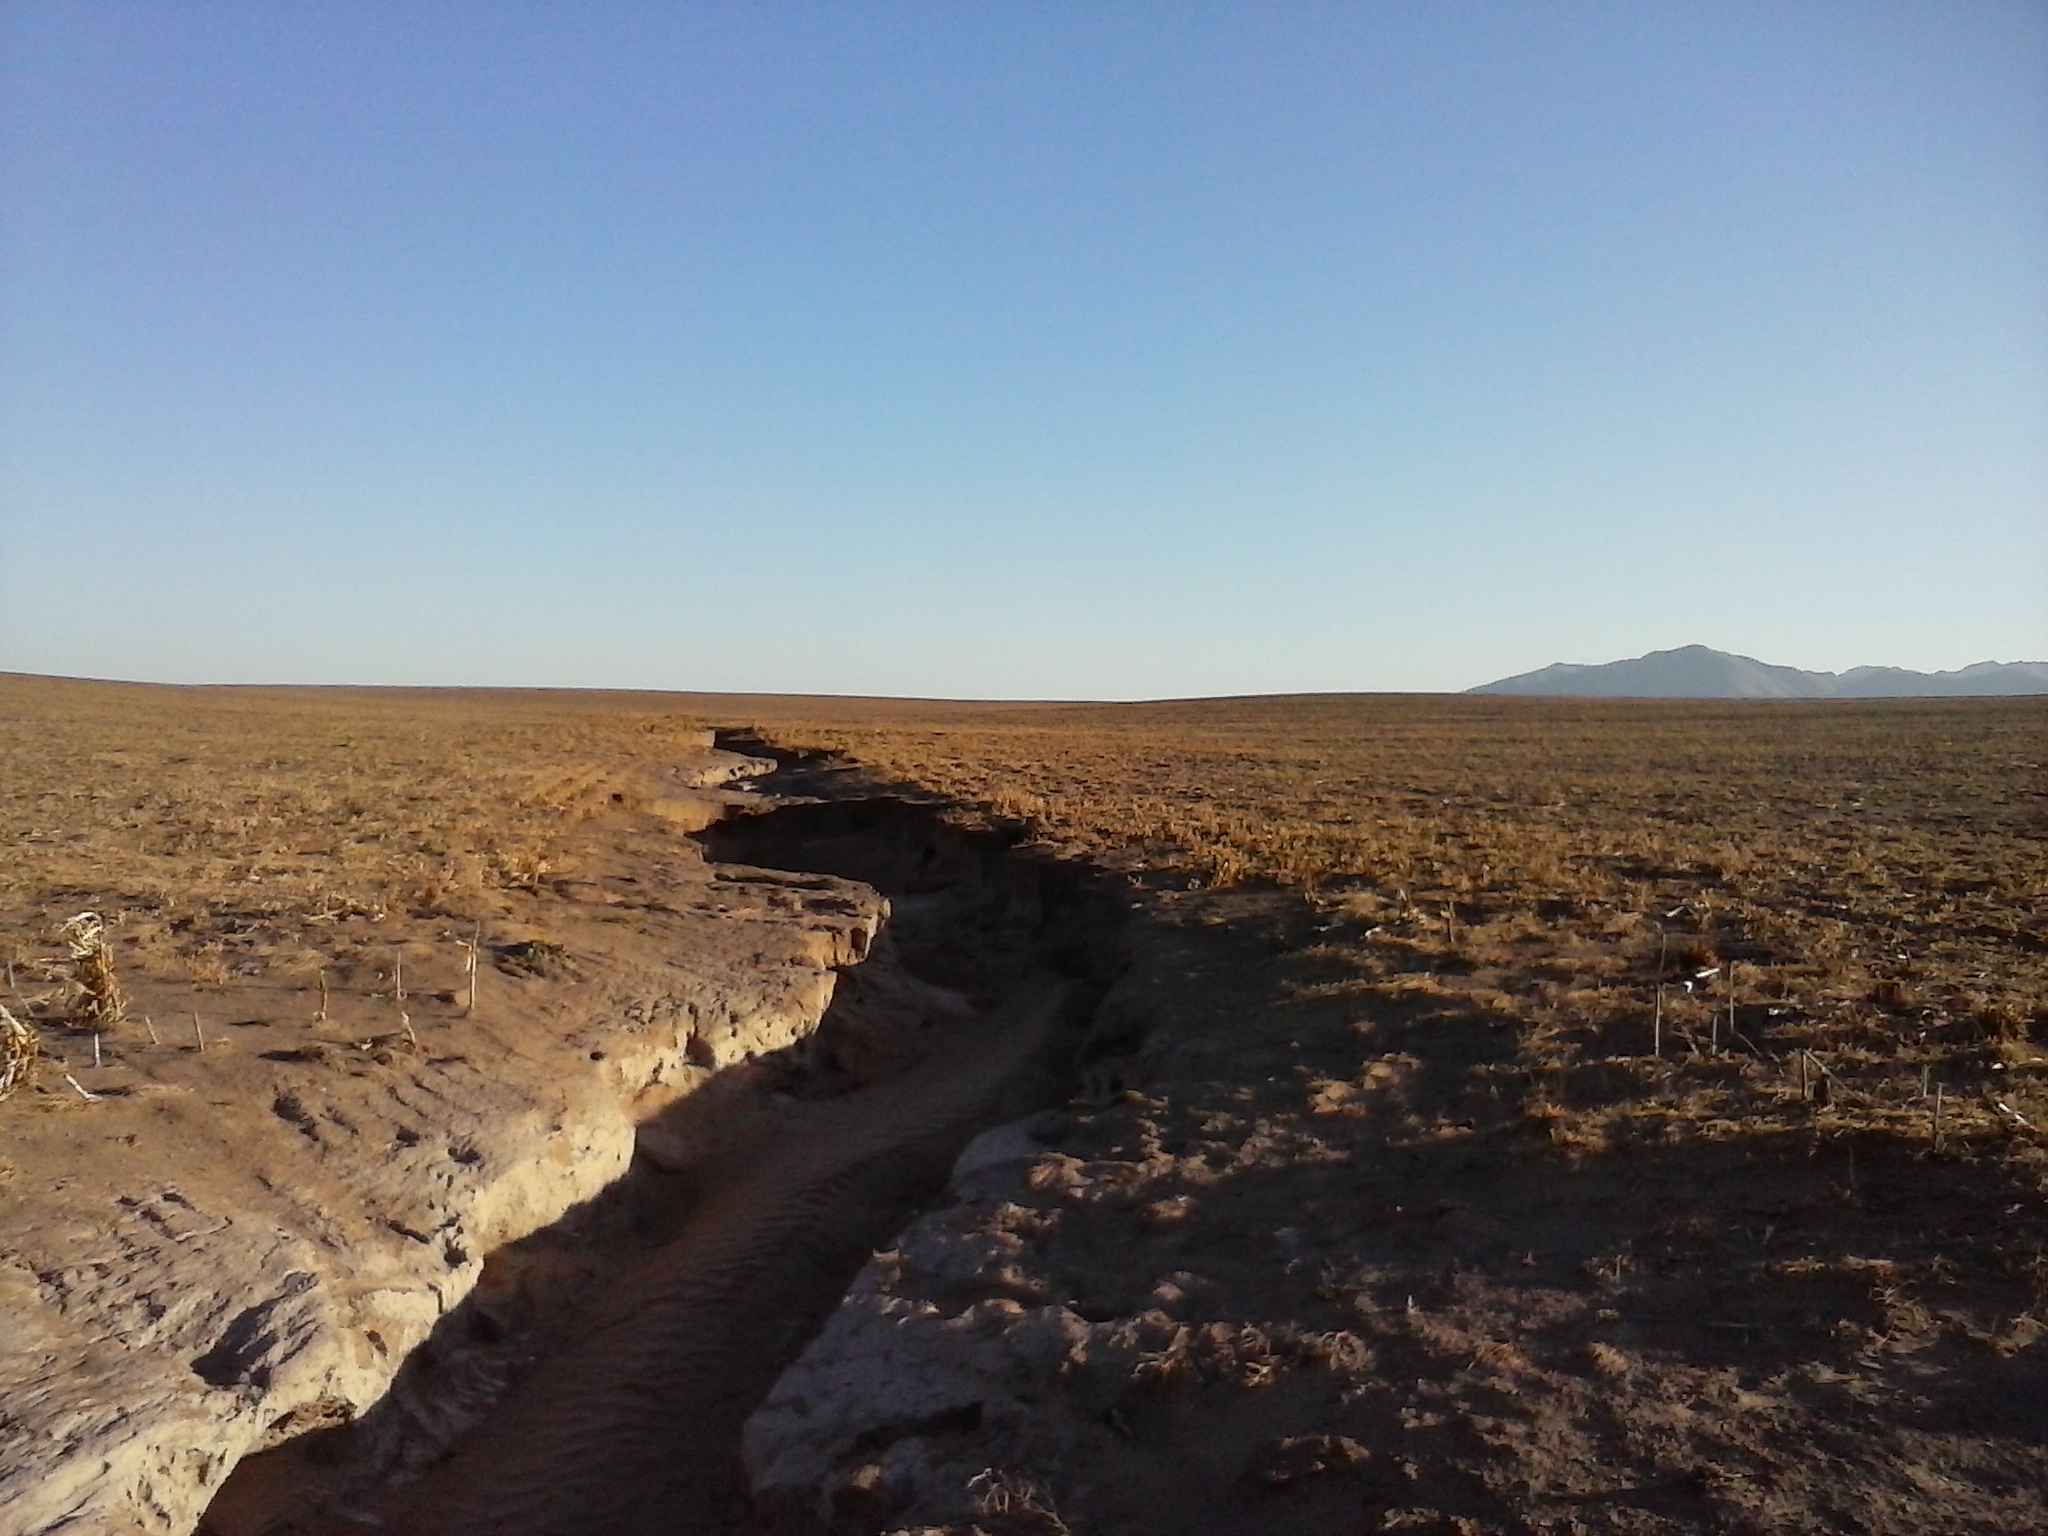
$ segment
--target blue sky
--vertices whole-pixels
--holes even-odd
[[[1133,697],[1274,691],[1454,689],[1558,660],[1599,661],[1695,641],[1808,668],[2048,657],[2048,5],[2012,3],[1246,3],[184,4],[14,0],[0,12],[0,668],[165,680],[571,685],[1001,697]]]

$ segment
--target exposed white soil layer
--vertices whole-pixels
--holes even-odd
[[[389,1526],[426,1536],[493,1533],[644,1533],[723,1528],[744,1519],[745,1501],[736,1449],[740,1426],[790,1352],[840,1292],[846,1271],[907,1216],[909,1202],[929,1191],[974,1125],[1047,1091],[1034,1068],[1059,1026],[1065,991],[1056,987],[953,1030],[932,1054],[899,1078],[788,1114],[783,1125],[754,1136],[716,1167],[712,1190],[675,1238],[602,1298],[580,1333],[549,1356],[507,1401],[415,1486],[397,1490],[373,1510]]]
[[[498,1382],[402,1367],[454,1322],[489,1333],[499,1315],[576,1293],[561,1264],[581,1224],[603,1224],[636,1161],[643,1180],[675,1182],[759,1115],[765,1067],[816,1032],[846,971],[872,954],[890,907],[871,887],[838,877],[719,866],[678,831],[760,803],[711,785],[770,765],[710,752],[651,800],[618,810],[634,852],[563,892],[551,931],[570,960],[553,976],[530,974],[485,943],[482,992],[473,1010],[418,1001],[416,1022],[366,1039],[238,999],[208,1000],[212,1028],[189,1042],[156,1025],[105,1068],[98,1097],[29,1114],[11,1103],[0,1217],[0,1529],[12,1533],[196,1530],[229,1473],[259,1452],[345,1424],[367,1425],[379,1471],[403,1470],[440,1452],[514,1374],[518,1361],[497,1361]],[[888,1010],[911,1034],[961,1002],[899,977]],[[208,1528],[240,1534],[276,1521],[279,1499],[261,1492],[224,1502]],[[553,1265],[520,1265],[521,1240],[553,1231]]]
[[[383,1392],[287,1417],[219,1489],[197,1528],[207,1536],[293,1536],[379,1529],[424,1533],[624,1533],[751,1528],[738,1440],[745,1417],[828,1315],[863,1262],[942,1192],[958,1153],[980,1130],[1065,1098],[1074,1054],[1116,955],[1121,908],[1079,871],[1012,846],[1001,832],[963,830],[933,806],[872,792],[831,769],[799,767],[776,780],[781,793],[732,802],[725,819],[698,828],[713,905],[731,916],[742,892],[800,894],[813,938],[793,962],[755,948],[754,966],[798,974],[814,956],[826,980],[779,1035],[693,1033],[676,1043],[667,1070],[690,1080],[687,1096],[633,1101],[632,1146],[578,1202],[491,1249],[460,1300],[450,1293]],[[543,1135],[527,1152],[545,1159],[554,1144]],[[669,825],[694,819],[665,808]]]

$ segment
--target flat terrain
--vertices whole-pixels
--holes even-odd
[[[1028,1527],[1122,1530],[2017,1531],[2048,1527],[2048,1235],[2042,1178],[2048,1167],[2048,706],[2041,701],[1808,706],[1463,699],[1251,700],[767,727],[1037,827],[1061,848],[1132,872],[1150,891],[1151,934],[1102,1026],[1124,1044],[1094,1075],[1115,1096],[996,1207],[947,1213],[874,1276],[881,1295],[943,1310],[1064,1301],[1091,1324],[1062,1403],[1090,1405],[1048,1449],[1002,1433],[959,1448],[955,1470],[1015,1468],[977,1507]],[[1006,1256],[963,1283],[961,1253]]]
[[[723,725],[789,753],[830,753],[1125,882],[1138,914],[1129,973],[1105,1004],[1064,1134],[999,1207],[935,1217],[1002,1240],[1001,1275],[932,1277],[906,1257],[893,1284],[937,1307],[1065,1305],[1097,1333],[1044,1413],[1064,1429],[1034,1449],[990,1425],[933,1454],[1006,1472],[974,1493],[990,1530],[2031,1531],[2048,1526],[2048,927],[2048,702],[1665,704],[1471,698],[1266,698],[1136,706],[958,705],[660,695],[164,689],[6,678],[0,936],[11,1007],[88,1088],[92,1026],[58,927],[81,910],[101,915],[133,1016],[238,1015],[237,998],[386,1017],[390,957],[413,944],[429,1011],[459,1012],[462,937],[484,922],[550,961],[550,907],[588,881],[592,828],[621,807],[660,806],[665,773]],[[78,1111],[79,1098],[51,1062],[0,1108],[0,1127]],[[846,1529],[882,1529],[904,1509],[844,1503]]]
[[[2048,700],[1811,705],[1489,700],[1462,698],[1259,699],[904,718],[872,724],[770,722],[768,734],[846,755],[876,771],[1031,824],[1061,848],[1161,883],[1226,888],[1265,884],[1301,892],[1329,926],[1305,954],[1304,990],[1372,1003],[1479,1008],[1514,1034],[1533,1113],[1567,1151],[1808,1116],[1816,1096],[1785,1093],[1803,1050],[1809,1076],[1830,1080],[1834,1113],[1908,1136],[1926,1129],[1920,1089],[1944,1084],[1956,1145],[2013,1148],[2014,1116],[2048,1125],[2038,1066],[2048,999]]]

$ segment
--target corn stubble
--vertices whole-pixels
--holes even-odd
[[[62,926],[60,933],[69,950],[74,1023],[83,1030],[100,1031],[120,1023],[126,1017],[127,1003],[115,970],[104,922],[96,912],[79,912]]]
[[[867,721],[764,719],[778,740],[853,757],[879,773],[1026,824],[1044,841],[1141,876],[1216,887],[1270,883],[1305,892],[1327,922],[1319,989],[1410,1011],[1423,1004],[1482,1009],[1518,1034],[1529,1115],[1555,1143],[1580,1148],[1791,1128],[1932,1138],[1934,1089],[1947,1095],[1946,1150],[2039,1151],[2029,1129],[2048,1127],[2048,943],[2039,906],[2048,884],[2046,700],[1835,705],[1384,698],[1307,698],[1004,711],[934,706]]]
[[[1294,1528],[1514,1530],[2041,1530],[2040,1346],[2048,1337],[2048,1040],[2046,700],[1784,706],[1446,698],[1260,700],[1092,709],[880,711],[865,719],[763,715],[764,735],[840,754],[1130,876],[1159,906],[1214,925],[1228,960],[1169,993],[1191,1022],[1186,1055],[1163,1018],[1158,1080],[1080,1116],[1088,1130],[1036,1168],[1033,1295],[1133,1296],[1180,1265],[1227,1293],[1212,1305],[1236,1332],[1143,1310],[1129,1399],[1213,1403],[1233,1361],[1246,1390],[1299,1373],[1347,1402],[1252,1460],[1264,1486],[1344,1487],[1364,1522]],[[1258,1337],[1336,1341],[1314,1368],[1256,1344]],[[1054,1488],[1078,1515],[1086,1475]],[[1672,1485],[1697,1491],[1682,1509],[1656,1497]]]
[[[1125,706],[957,705],[879,701],[377,690],[183,690],[0,677],[9,796],[0,825],[16,856],[0,872],[0,942],[11,965],[50,964],[50,935],[63,932],[73,1023],[102,1029],[122,1017],[121,965],[218,990],[286,948],[336,963],[383,954],[385,919],[441,922],[463,939],[503,892],[571,876],[578,825],[610,809],[617,786],[700,745],[707,722],[745,720],[782,745],[832,753],[1148,883],[1288,886],[1311,898],[1326,924],[1314,987],[1391,1007],[1478,1007],[1518,1034],[1531,1116],[1563,1146],[1732,1133],[1769,1122],[1930,1135],[1932,1091],[1945,1093],[1944,1150],[2005,1147],[2048,1123],[2042,1044],[2048,1024],[2048,949],[2039,904],[2048,886],[2044,700],[1769,705],[1399,697],[1278,698]]]
[[[541,695],[403,693],[366,690],[175,689],[0,675],[0,768],[12,792],[0,804],[0,833],[12,855],[0,869],[0,955],[14,971],[16,1013],[103,1028],[121,1017],[121,976],[221,991],[274,966],[280,953],[316,956],[304,975],[310,990],[320,964],[383,965],[397,930],[469,932],[497,911],[501,893],[527,891],[571,871],[565,848],[631,775],[672,762],[703,740],[698,721],[647,696],[610,696],[582,706]],[[97,934],[90,944],[68,926],[89,903]]]
[[[1597,1228],[1580,1268],[1592,1302],[1619,1308],[1655,1275],[1710,1274],[1812,1309],[1821,1344],[1737,1314],[1704,1319],[1822,1393],[1884,1386],[1862,1363],[1942,1346],[2004,1365],[2048,1336],[2048,1272],[2038,1220],[2048,1182],[2047,700],[1733,704],[1453,698],[1297,698],[1126,706],[976,705],[692,696],[146,688],[0,676],[0,829],[15,857],[0,867],[1,1091],[7,1116],[66,1090],[31,1082],[38,1027],[105,1028],[121,1017],[123,983],[229,991],[266,969],[289,973],[312,1018],[326,977],[354,965],[414,1048],[406,991],[417,955],[478,953],[493,913],[575,878],[577,847],[638,781],[701,749],[707,724],[743,724],[780,747],[841,755],[866,774],[1127,877],[1137,891],[1268,889],[1301,915],[1261,941],[1306,1033],[1293,1066],[1196,1104],[1103,1108],[1104,1133],[1167,1112],[1237,1117],[1274,1158],[1348,1138],[1442,1159],[1505,1126],[1514,1160],[1625,1183],[1655,1165],[1671,1198],[1640,1231]],[[1133,1340],[1145,1376],[1246,1386],[1308,1366],[1364,1382],[1370,1371],[1341,1354],[1361,1337],[1534,1393],[1538,1373],[1473,1319],[1344,1269],[1335,1250],[1284,1284],[1315,1287],[1286,1327]],[[1584,1344],[1583,1372],[1653,1416],[1672,1360],[1619,1334]],[[976,1489],[989,1517],[1060,1528],[1049,1490],[993,1480]],[[1192,1243],[1230,1208],[1173,1197],[1144,1203],[1135,1220]],[[1259,1465],[1274,1488],[1344,1460],[1346,1442],[1323,1435]],[[1340,1180],[1354,1165],[1302,1156],[1287,1178]],[[1790,1162],[1826,1192],[1757,1187]],[[514,968],[555,960],[543,938],[504,951]],[[1296,1326],[1319,1306],[1347,1312],[1338,1331]],[[1515,1276],[1561,1259],[1492,1255]],[[1974,1223],[1961,1238],[1937,1217],[1952,1207]]]
[[[40,1042],[33,1029],[4,1005],[0,1005],[0,1099],[5,1099],[32,1077],[40,1049]]]

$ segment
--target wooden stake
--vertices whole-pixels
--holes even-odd
[[[145,1027],[152,1045],[160,1045],[160,1041],[154,1029],[152,1019],[145,1014]]]
[[[199,1015],[195,1009],[191,1014],[197,1048],[199,1052],[203,1053],[205,1049],[205,1041]]]
[[[316,1022],[325,1022],[328,1018],[328,1011],[329,991],[327,978],[324,969],[319,972],[320,1005],[314,1017]]]
[[[1653,1025],[1653,1054],[1661,1058],[1662,1015],[1664,1006],[1664,986],[1660,983],[1657,988]]]
[[[465,1016],[472,1015],[476,1007],[480,976],[481,919],[476,923],[468,950],[468,974],[469,984],[464,1012]]]
[[[102,1066],[101,1037],[100,1033],[96,1031],[93,1036],[93,1053],[94,1059],[93,1064],[96,1070]]]

